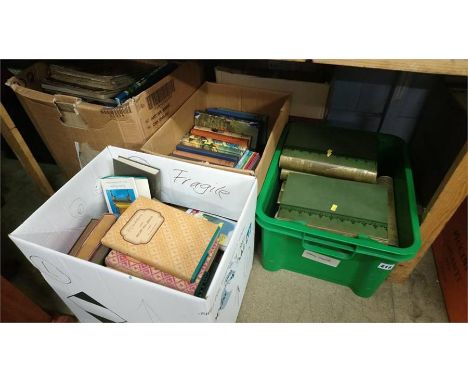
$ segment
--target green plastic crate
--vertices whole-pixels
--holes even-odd
[[[256,220],[261,228],[262,242],[262,264],[265,269],[272,271],[285,269],[350,287],[354,293],[362,297],[369,297],[375,293],[397,263],[408,261],[414,257],[421,245],[419,226],[412,173],[409,163],[405,142],[399,138],[391,135],[378,134],[378,175],[387,175],[393,177],[397,225],[400,247],[389,246],[361,236],[355,237],[347,237],[339,234],[311,228],[300,222],[291,222],[274,219],[277,205],[276,203],[280,187],[279,157],[290,125],[285,128],[271,163],[263,186],[258,198],[256,210]]]

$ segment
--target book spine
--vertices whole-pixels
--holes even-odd
[[[234,137],[237,138],[247,140],[250,144],[251,136],[237,133],[224,130],[212,129],[212,128],[196,126],[196,127],[191,128],[198,131],[203,132],[210,132],[218,134],[222,134],[224,136]]]
[[[194,117],[194,123],[195,127],[205,127],[218,130],[219,131],[228,131],[240,134],[247,135],[251,136],[251,148],[255,148],[257,143],[257,139],[259,132],[259,124],[254,122],[250,122],[236,119],[231,119],[224,117],[212,115],[204,112],[196,111]]]
[[[322,162],[315,161],[307,159],[303,159],[284,155],[280,155],[279,165],[282,169],[308,173],[349,180],[371,183],[376,183],[376,172],[344,166],[339,166]]]
[[[224,160],[211,157],[205,155],[201,155],[182,151],[176,150],[172,153],[173,156],[182,158],[187,159],[195,160],[203,162],[207,162],[213,164],[229,167],[234,167],[236,162]]]
[[[245,164],[248,160],[252,154],[254,152],[247,150],[244,154],[240,159],[236,166],[235,167],[239,169],[242,169]]]
[[[237,163],[239,159],[238,156],[236,156],[220,153],[210,151],[193,147],[187,146],[180,144],[179,143],[176,147],[177,150],[196,154],[209,156],[210,157],[220,159]]]
[[[199,148],[215,152],[238,156],[240,158],[244,153],[246,148],[240,146],[236,144],[220,141],[214,139],[191,135],[181,138],[180,144],[187,146]]]
[[[239,119],[248,121],[265,123],[266,119],[266,116],[247,112],[243,112],[235,110],[220,108],[208,108],[207,111],[210,114],[227,117]]]
[[[249,139],[242,138],[238,138],[228,135],[221,133],[217,133],[212,131],[200,130],[194,128],[190,130],[191,135],[208,138],[215,140],[222,141],[229,143],[236,144],[240,146],[241,147],[247,148],[249,144]]]
[[[245,169],[252,170],[254,170],[260,159],[260,157],[259,153],[255,152],[252,158],[246,166]]]

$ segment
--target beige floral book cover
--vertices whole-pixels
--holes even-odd
[[[143,197],[138,197],[125,211],[102,239],[102,244],[112,249],[119,251],[160,270],[185,280],[190,281],[195,279],[213,242],[219,233],[219,225],[195,217],[161,202]]]

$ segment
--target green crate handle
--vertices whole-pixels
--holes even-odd
[[[304,233],[302,240],[302,245],[304,250],[315,252],[329,256],[335,258],[342,260],[349,260],[353,258],[356,252],[356,246],[345,245],[337,243],[333,243],[333,246],[342,250],[343,251],[339,251],[322,246],[331,244],[325,240],[320,239],[315,237],[311,237]],[[323,245],[317,245],[321,243]]]

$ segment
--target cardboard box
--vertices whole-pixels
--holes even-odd
[[[185,62],[170,74],[147,89],[127,101],[122,105],[114,108],[85,102],[79,98],[63,95],[54,95],[43,92],[40,86],[41,80],[48,75],[48,64],[37,63],[16,76],[9,79],[7,83],[14,91],[55,160],[64,173],[70,177],[108,145],[138,150],[144,143],[193,93],[202,84],[202,70],[197,63]]]
[[[245,87],[205,82],[180,108],[143,146],[141,150],[148,153],[161,156],[168,156],[172,153],[182,137],[193,127],[194,114],[195,110],[202,110],[212,107],[219,107],[268,115],[268,140],[260,161],[255,171],[234,169],[217,165],[205,164],[201,165],[221,169],[226,171],[239,172],[257,177],[259,192],[261,188],[277,144],[289,117],[290,97],[288,93],[275,92]]]
[[[253,261],[257,182],[253,177],[197,165],[114,147],[107,147],[75,176],[50,198],[9,236],[26,257],[42,274],[44,278],[78,318],[82,322],[234,322],[239,311]],[[96,218],[107,210],[99,179],[113,173],[112,159],[121,155],[135,159],[161,169],[162,201],[205,211],[236,220],[237,224],[231,240],[222,258],[205,298],[196,297],[95,264],[70,256],[66,254],[91,218]]]
[[[316,119],[323,119],[325,115],[326,106],[329,90],[329,84],[274,78],[261,77],[245,74],[235,70],[219,67],[215,67],[216,83],[245,86],[291,93],[290,115],[295,116]]]
[[[442,290],[449,319],[450,322],[464,323],[468,322],[468,309],[467,302],[468,298],[467,269],[467,200],[465,199],[433,244],[432,249],[440,284]]]

